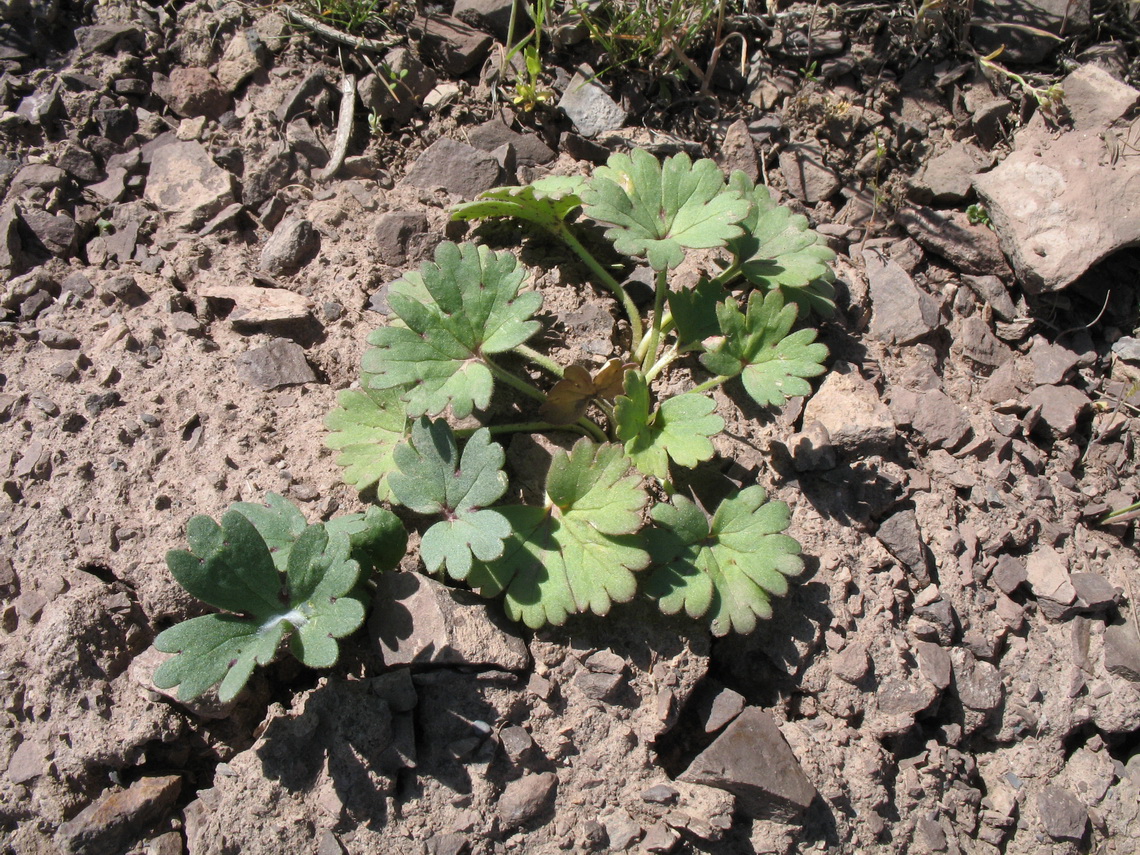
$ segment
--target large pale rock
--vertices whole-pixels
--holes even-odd
[[[1005,252],[1023,286],[1031,292],[1059,291],[1069,285],[1093,265],[1122,248],[1140,243],[1140,158],[1113,153],[1110,141],[1127,133],[1127,124],[1121,119],[1140,99],[1140,91],[1120,82],[1096,65],[1085,65],[1061,82],[1074,128],[1057,136],[1037,118],[1016,136],[1015,151],[991,172],[975,177],[974,186],[987,209]]]
[[[233,176],[214,162],[205,148],[197,141],[170,142],[154,152],[144,196],[145,200],[170,216],[174,224],[187,228],[199,225],[235,201]]]
[[[507,628],[476,594],[449,588],[428,577],[416,573],[394,572],[377,577],[378,594],[369,624],[369,633],[375,640],[387,665],[440,664],[496,667],[505,670],[522,670],[529,666],[530,658],[525,641],[511,629]]]
[[[707,749],[699,755],[678,779],[683,782],[701,784],[726,790],[737,797],[739,810],[752,817],[794,820],[810,805],[816,795],[816,789],[806,776],[771,715],[757,706],[745,709]]]
[[[850,451],[886,447],[893,442],[897,434],[897,428],[888,408],[881,400],[874,386],[849,366],[836,365],[805,407],[804,425],[816,420],[826,429],[833,445]]]
[[[611,97],[607,91],[589,75],[577,72],[571,80],[560,100],[558,105],[574,124],[575,128],[585,137],[594,137],[603,132],[622,127],[629,116],[623,107]]]

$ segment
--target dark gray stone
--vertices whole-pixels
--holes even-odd
[[[392,73],[383,79],[375,74],[364,76],[358,85],[358,94],[366,110],[382,119],[393,120],[400,125],[410,120],[422,104],[425,98],[437,85],[438,79],[434,71],[418,59],[415,54],[406,48],[400,47],[385,54],[384,67]]]
[[[670,805],[676,803],[680,794],[676,788],[667,784],[657,784],[645,790],[641,793],[641,797],[642,801],[653,804]]]
[[[732,793],[738,800],[738,809],[753,818],[793,821],[808,807],[816,796],[816,789],[807,778],[771,715],[757,706],[745,709],[707,749],[699,755],[677,780],[716,787]]]
[[[145,39],[144,31],[136,25],[121,23],[109,23],[90,26],[78,27],[74,31],[80,54],[87,55],[98,52],[111,53],[120,49],[137,50],[143,46]]]
[[[282,141],[271,144],[262,155],[246,165],[242,183],[244,204],[257,209],[279,190],[291,181],[296,166],[294,156],[286,142]]]
[[[80,345],[78,338],[72,333],[54,328],[46,327],[38,330],[38,339],[40,343],[50,348],[67,350],[78,349]]]
[[[424,213],[419,211],[393,211],[380,215],[377,219],[374,231],[377,252],[380,263],[394,267],[402,267],[409,261],[417,261],[425,255],[429,247],[429,223]]]
[[[481,193],[494,187],[499,181],[500,166],[493,156],[464,143],[447,138],[441,138],[434,143],[417,158],[403,179],[404,184],[430,191],[441,188],[449,194],[470,200]]]
[[[600,701],[610,701],[618,694],[626,681],[618,674],[589,672],[585,671],[578,674],[574,682],[579,689],[586,697]]]
[[[286,125],[294,116],[310,107],[309,102],[330,84],[322,72],[316,71],[309,74],[298,83],[286,96],[278,106],[275,112],[276,118],[281,125]]]
[[[1104,610],[1116,604],[1119,595],[1117,590],[1109,581],[1099,574],[1091,573],[1072,573],[1069,578],[1077,594],[1077,603],[1080,607],[1095,611]]]
[[[481,64],[489,53],[493,40],[489,34],[480,31],[449,15],[441,14],[431,14],[425,17],[417,17],[410,28],[420,34],[420,51],[446,72],[456,77],[461,77]]]
[[[144,305],[150,298],[146,291],[140,286],[134,276],[129,274],[112,277],[103,285],[104,301],[118,301],[133,307]]]
[[[995,585],[1007,596],[1012,595],[1015,590],[1027,580],[1027,572],[1025,563],[1021,560],[1009,555],[1002,555],[992,571],[991,578]]]
[[[1012,323],[1018,316],[1018,312],[1006,286],[999,277],[990,275],[984,276],[963,275],[962,280],[977,296],[991,307],[995,315],[1002,320]]]
[[[286,339],[277,338],[265,346],[255,348],[240,355],[235,359],[239,379],[246,384],[262,390],[270,390],[286,386],[316,382],[317,378],[307,361],[302,347]]]
[[[954,343],[967,358],[982,365],[993,367],[999,367],[1013,359],[1013,352],[993,334],[985,320],[976,314],[964,320]]]
[[[789,191],[798,199],[812,205],[830,198],[838,191],[842,183],[838,175],[827,166],[822,149],[818,143],[793,143],[780,152],[779,159],[781,172],[787,182]]]
[[[312,166],[320,168],[328,162],[329,154],[324,145],[317,136],[308,122],[303,118],[297,118],[290,123],[286,130],[286,139],[293,150],[304,157]]]
[[[898,212],[896,219],[923,248],[943,258],[960,271],[967,274],[1009,276],[1011,272],[999,245],[997,236],[987,226],[970,224],[966,213],[958,211],[937,211],[920,206]]]
[[[1140,682],[1140,640],[1134,623],[1129,622],[1106,627],[1104,635],[1104,660],[1106,671],[1133,682]]]
[[[1038,816],[1044,829],[1049,836],[1057,840],[1080,841],[1084,836],[1088,821],[1088,811],[1078,798],[1067,790],[1054,785],[1047,785],[1038,795],[1036,801]]]
[[[493,119],[476,126],[467,132],[466,139],[469,144],[483,151],[492,152],[504,145],[510,145],[514,152],[517,165],[535,166],[548,163],[556,157],[556,153],[535,134],[523,134],[513,131],[501,121]]]
[[[878,251],[868,250],[863,253],[872,305],[871,335],[888,343],[903,345],[912,344],[937,329],[942,323],[939,303],[916,285],[908,273],[896,262],[884,258]]]
[[[517,4],[517,0],[456,0],[452,10],[454,16],[464,22],[493,34],[503,43],[507,42],[512,14],[512,10]],[[520,9],[516,16],[516,28],[523,20]],[[516,37],[523,34],[516,31]]]
[[[295,272],[312,258],[317,252],[320,246],[320,236],[307,219],[290,216],[280,222],[262,249],[259,266],[272,275],[287,275]]]
[[[503,830],[511,830],[532,823],[551,808],[555,795],[557,784],[557,776],[550,771],[537,774],[528,774],[517,780],[510,782],[504,790],[497,803],[497,811]]]
[[[918,525],[916,512],[912,509],[905,509],[882,521],[876,535],[886,548],[923,584],[928,584],[930,580],[930,572],[928,552]]]

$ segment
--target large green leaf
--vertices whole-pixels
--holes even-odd
[[[730,178],[729,185],[752,203],[752,209],[742,223],[745,233],[728,241],[727,247],[734,255],[734,262],[748,281],[766,291],[776,288],[783,290],[785,299],[797,303],[806,312],[810,309],[828,316],[834,313],[834,289],[831,284],[833,277],[831,264],[837,256],[823,241],[823,237],[810,228],[807,218],[790,210],[773,199],[767,187],[755,184],[743,172],[737,171]]]
[[[452,430],[444,420],[431,421],[422,416],[413,426],[410,442],[397,448],[394,459],[399,470],[390,475],[389,482],[396,500],[417,513],[444,516],[424,533],[421,543],[421,557],[430,573],[444,566],[453,578],[465,579],[470,571],[473,557],[490,562],[503,554],[503,541],[510,535],[510,524],[499,512],[488,507],[502,497],[507,487],[507,478],[501,467],[506,457],[502,447],[492,441],[486,428],[476,431],[466,443],[461,458]]]
[[[741,313],[736,302],[730,299],[718,307],[718,319],[723,339],[717,348],[702,355],[701,362],[711,371],[720,375],[733,376],[740,374],[745,390],[760,405],[779,406],[788,398],[808,395],[812,389],[806,379],[824,374],[823,362],[828,356],[826,345],[815,343],[816,331],[808,328],[790,334],[798,312],[794,304],[785,305],[781,294],[777,289],[764,296],[757,292],[750,294],[746,314]]]
[[[580,206],[581,201],[578,195],[585,181],[582,176],[550,176],[525,186],[500,187],[482,193],[476,200],[454,206],[451,215],[454,220],[468,220],[511,217],[532,222],[549,231],[558,232],[568,215]]]
[[[799,542],[782,533],[789,525],[790,511],[784,502],[768,502],[764,488],[752,485],[719,505],[711,523],[697,505],[678,494],[671,502],[655,505],[652,514],[654,526],[646,533],[654,567],[645,589],[649,595],[657,599],[664,614],[675,614],[683,610],[693,618],[708,617],[713,634],[720,637],[731,631],[746,633],[754,630],[757,618],[771,617],[771,596],[783,596],[788,590],[787,578],[799,575],[803,569]]]
[[[417,281],[389,288],[389,305],[403,324],[392,324],[375,331],[368,339],[374,347],[364,355],[363,366],[372,389],[403,388],[408,416],[435,415],[450,405],[457,418],[467,417],[474,409],[489,406],[494,377],[482,357],[510,350],[531,337],[540,326],[532,317],[542,304],[542,296],[535,291],[519,293],[525,275],[512,255],[469,244],[443,243],[437,248],[434,262],[422,265]],[[426,290],[429,302],[416,297]]]
[[[684,249],[720,247],[743,233],[740,223],[748,214],[751,205],[738,190],[726,187],[723,173],[713,161],[704,158],[693,163],[684,153],[667,158],[663,164],[647,152],[638,149],[629,154],[613,154],[604,167],[597,168],[581,194],[586,214],[597,221],[611,226],[606,233],[618,251],[631,256],[645,257],[656,271],[678,266],[684,258]]]
[[[725,429],[724,419],[714,413],[716,405],[712,399],[700,394],[686,393],[667,399],[652,413],[648,384],[639,372],[629,371],[625,378],[626,395],[616,399],[614,413],[617,437],[625,443],[625,450],[639,471],[666,484],[669,480],[669,458],[682,467],[692,468],[713,456],[715,450],[710,439]]]
[[[562,624],[569,615],[588,611],[606,615],[614,602],[628,602],[636,592],[635,572],[647,566],[649,557],[636,533],[641,526],[641,512],[648,499],[639,477],[630,473],[630,464],[619,445],[597,446],[582,438],[569,453],[556,451],[547,477],[545,507],[508,506],[500,509],[513,528],[502,557],[492,562],[475,562],[467,581],[485,597],[504,592],[507,615],[535,629],[547,623]]]
[[[365,606],[355,593],[362,567],[352,556],[354,548],[377,548],[377,538],[391,538],[403,544],[403,530],[388,511],[353,515],[344,524],[304,526],[299,510],[288,508],[280,497],[272,497],[265,507],[240,502],[223,516],[220,525],[204,515],[192,518],[186,530],[191,551],[173,550],[166,556],[169,569],[188,592],[230,614],[200,616],[159,633],[154,644],[159,651],[176,654],[157,669],[153,679],[160,688],[179,686],[179,697],[187,701],[220,682],[219,699],[228,702],[243,688],[255,665],[272,661],[283,638],[291,635],[290,647],[294,655],[309,667],[330,667],[340,655],[337,640],[356,630],[364,620]],[[265,528],[276,552],[259,531],[258,524]]]
[[[381,502],[390,496],[386,477],[394,468],[393,453],[397,445],[406,437],[407,418],[400,388],[378,390],[367,387],[368,377],[364,376],[361,389],[342,391],[338,397],[339,407],[328,414],[325,423],[330,432],[324,441],[327,446],[340,452],[335,462],[344,468],[343,479],[360,491],[374,486],[377,498]]]

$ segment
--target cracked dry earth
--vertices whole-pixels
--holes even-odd
[[[229,3],[62,3],[0,2],[0,265],[5,273],[0,324],[0,846],[5,853],[315,853],[686,852],[1126,853],[1140,851],[1140,643],[1134,594],[1140,579],[1131,523],[1098,520],[1137,499],[1139,325],[1140,161],[1134,148],[1136,39],[1096,38],[1097,4],[988,3],[989,37],[1030,10],[1039,29],[1078,23],[1080,36],[1015,46],[1064,82],[1067,117],[1050,123],[1008,84],[947,53],[878,60],[906,22],[880,9],[821,4],[750,19],[748,75],[718,74],[719,113],[661,108],[638,77],[570,86],[576,64],[549,68],[560,104],[517,117],[493,99],[479,71],[501,29],[503,4],[456,2],[418,23],[384,61],[407,72],[408,97],[392,102],[356,53],[289,25],[284,9]],[[464,229],[448,222],[448,206],[495,185],[573,172],[631,145],[705,155],[766,178],[838,250],[838,312],[821,329],[833,361],[811,397],[773,413],[746,406],[732,385],[716,394],[729,428],[719,441],[715,477],[764,487],[790,505],[808,569],[755,635],[718,639],[641,601],[530,634],[506,622],[499,606],[417,574],[416,550],[381,585],[373,615],[332,671],[311,673],[285,660],[259,672],[236,702],[184,705],[152,686],[154,633],[195,612],[163,564],[191,517],[280,491],[315,519],[363,507],[324,445],[323,418],[357,377],[366,334],[386,321],[385,286]],[[559,336],[543,342],[559,359],[598,366],[615,352],[613,306],[569,263],[534,273]],[[330,165],[346,68],[360,80],[355,127],[345,162]],[[500,226],[484,235],[548,266],[568,259]],[[507,465],[523,480],[547,446],[516,438]],[[807,41],[819,52],[818,77],[798,75]],[[992,230],[963,213],[973,201],[986,204]]]

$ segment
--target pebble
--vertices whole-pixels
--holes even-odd
[[[578,71],[572,78],[560,100],[558,106],[567,116],[581,135],[588,138],[593,138],[606,131],[622,128],[628,117],[626,110],[610,96],[609,92],[593,78],[592,72],[585,75]]]
[[[38,331],[38,340],[47,347],[54,349],[76,349],[80,347],[80,340],[72,333],[54,328],[46,327]]]
[[[1140,683],[1140,637],[1133,621],[1107,626],[1104,633],[1104,663],[1106,671],[1133,682]]]
[[[316,382],[317,378],[307,361],[302,347],[286,339],[278,338],[266,345],[246,351],[235,359],[239,379],[246,384],[266,391],[288,386]]]
[[[497,811],[503,830],[510,830],[531,823],[549,808],[554,798],[558,780],[556,775],[550,771],[536,774],[527,774],[507,785],[497,803]]]
[[[320,246],[320,236],[308,219],[291,216],[282,220],[277,226],[263,248],[260,258],[260,267],[272,275],[287,275],[295,272],[316,254]]]
[[[429,191],[441,189],[454,196],[470,199],[495,186],[499,182],[500,166],[492,155],[461,142],[447,138],[441,138],[426,149],[411,166],[401,182],[406,185]]]
[[[1071,792],[1058,786],[1048,785],[1043,788],[1036,798],[1037,813],[1043,827],[1048,835],[1056,840],[1080,841],[1084,836],[1088,821],[1088,812],[1084,805]]]
[[[60,826],[55,837],[55,842],[63,852],[73,855],[98,855],[117,850],[135,841],[138,829],[146,827],[165,815],[173,806],[181,788],[181,778],[177,776],[143,777],[124,791],[108,794],[89,805],[75,817]]]

